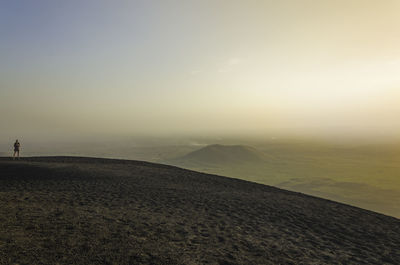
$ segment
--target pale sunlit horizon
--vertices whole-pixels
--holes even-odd
[[[400,139],[400,15],[400,1],[344,0],[337,1],[240,1],[236,0],[204,1],[40,1],[3,1],[0,8],[0,30],[2,37],[0,44],[0,137],[5,141],[19,137],[33,140],[90,137],[140,135],[229,135],[335,137]]]

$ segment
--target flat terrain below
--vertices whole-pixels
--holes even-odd
[[[222,264],[400,264],[400,220],[395,218],[342,204],[251,182],[195,172],[174,167],[137,161],[68,157],[41,157],[12,161],[7,158],[0,158],[0,264]]]

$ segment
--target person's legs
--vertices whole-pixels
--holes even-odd
[[[17,158],[19,161],[20,154],[19,149],[17,152]]]
[[[15,160],[16,152],[14,149],[13,160]]]

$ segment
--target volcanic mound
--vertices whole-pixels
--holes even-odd
[[[137,161],[68,157],[40,157],[14,161],[4,158],[0,159],[0,264],[400,264],[400,220],[362,209],[298,193],[236,179],[200,173],[169,166]]]

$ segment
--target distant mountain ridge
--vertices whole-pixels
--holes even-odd
[[[174,164],[212,165],[223,165],[235,163],[258,163],[265,162],[267,158],[265,154],[253,147],[244,145],[228,145],[212,144],[214,145],[209,145],[198,150],[189,153],[181,157],[171,160]]]

